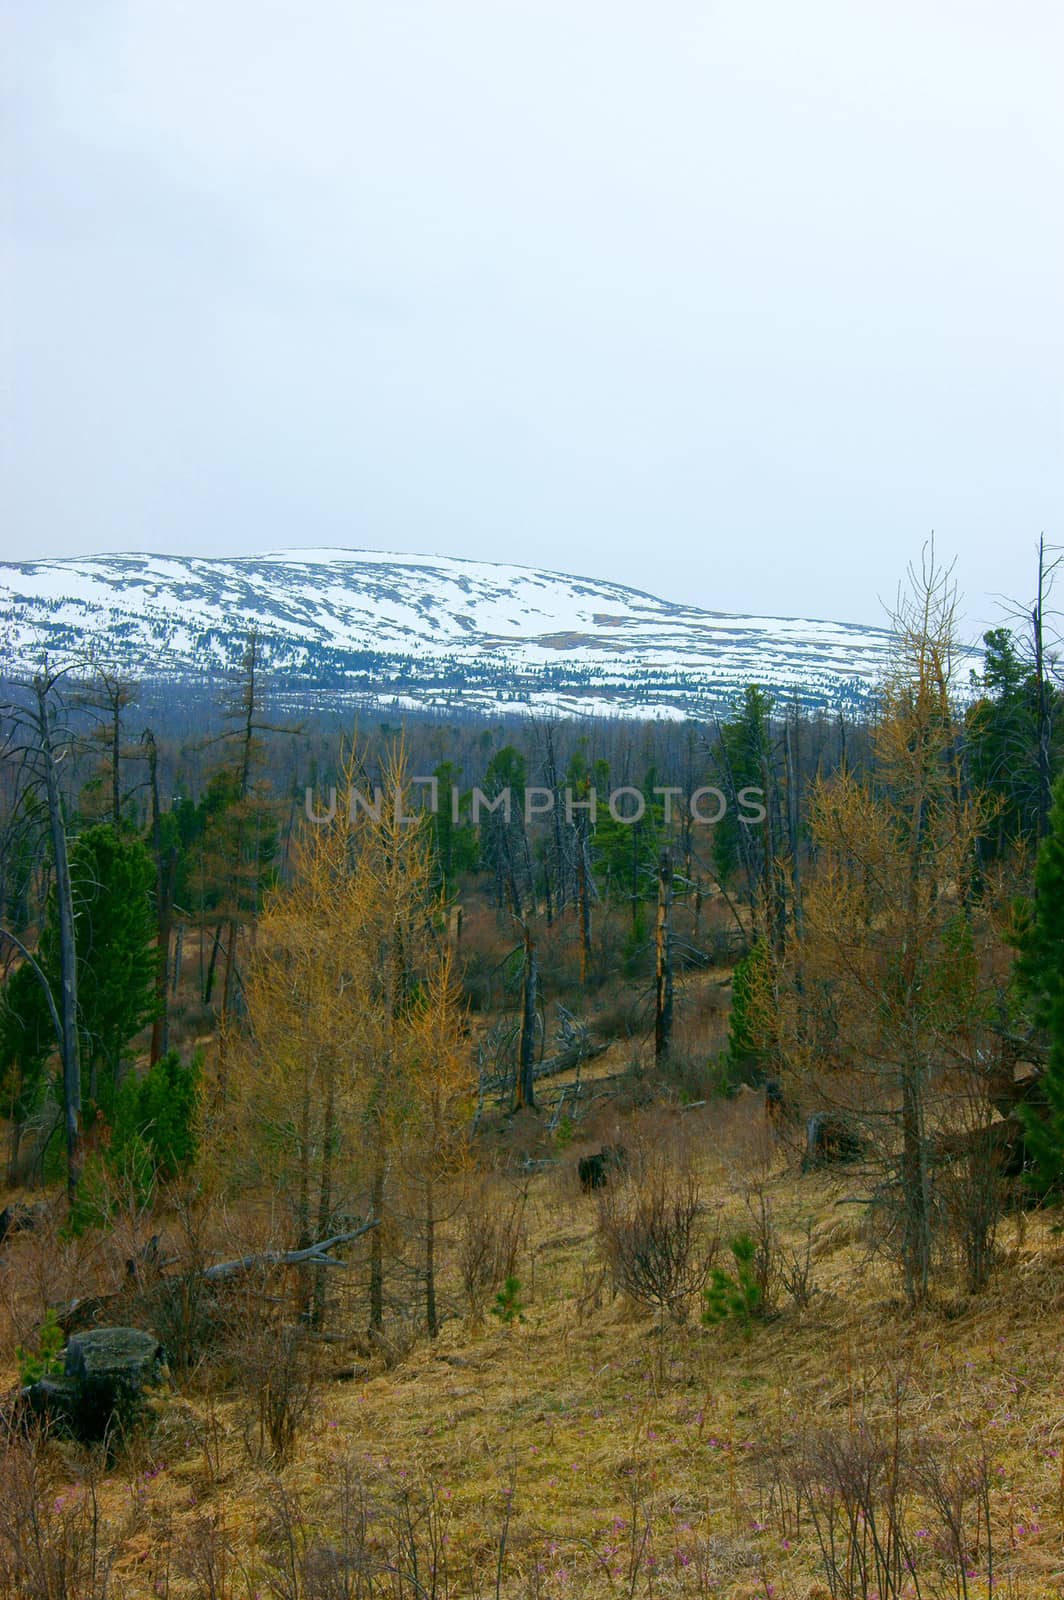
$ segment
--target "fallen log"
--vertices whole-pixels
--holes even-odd
[[[575,1043],[540,1062],[533,1070],[534,1081],[538,1082],[574,1069],[606,1052],[610,1047],[610,1041],[603,1043]],[[486,1094],[501,1091],[508,1091],[512,1084],[512,1074],[502,1074],[483,1082],[482,1092]]]
[[[609,1049],[609,1042],[580,1045],[573,1045],[540,1063],[534,1070],[535,1081],[559,1075],[598,1057]]]
[[[1023,1173],[1027,1161],[1026,1128],[1020,1116],[1014,1114],[977,1128],[940,1134],[931,1140],[930,1159],[932,1164],[948,1164],[959,1159],[975,1159],[985,1161],[997,1169],[1002,1176],[1017,1177]]]
[[[379,1219],[373,1219],[356,1228],[330,1237],[304,1248],[288,1251],[265,1251],[217,1263],[197,1271],[168,1273],[162,1270],[154,1281],[154,1288],[189,1280],[201,1279],[213,1283],[224,1283],[244,1273],[261,1268],[305,1265],[311,1267],[322,1266],[344,1268],[350,1264],[328,1253],[340,1246],[354,1241],[379,1225]],[[128,1298],[129,1288],[117,1293],[74,1300],[64,1307],[56,1308],[58,1324],[67,1335],[79,1326],[91,1326],[103,1311],[116,1302]]]
[[[288,1251],[266,1251],[215,1264],[202,1270],[201,1276],[210,1281],[220,1280],[262,1267],[303,1265],[347,1268],[348,1263],[327,1253],[336,1247],[353,1241],[379,1225],[379,1219],[373,1219],[354,1230],[340,1234],[301,1249]]]

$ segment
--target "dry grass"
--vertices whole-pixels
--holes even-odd
[[[562,1167],[529,1179],[520,1275],[525,1321],[507,1327],[462,1316],[456,1225],[446,1277],[453,1314],[435,1344],[418,1343],[395,1368],[373,1357],[354,1381],[321,1383],[284,1468],[257,1462],[246,1448],[248,1398],[196,1388],[162,1402],[155,1427],[116,1468],[92,1482],[105,1530],[117,1548],[108,1593],[114,1597],[417,1596],[734,1596],[738,1600],[811,1600],[831,1596],[808,1520],[796,1527],[773,1496],[766,1458],[804,1427],[892,1426],[954,1444],[970,1460],[986,1449],[998,1594],[1037,1600],[1064,1592],[1064,1404],[1060,1380],[1064,1247],[1043,1218],[1009,1218],[998,1241],[1002,1259],[989,1291],[909,1316],[860,1241],[859,1208],[845,1204],[851,1178],[805,1177],[767,1147],[754,1104],[734,1102],[685,1113],[652,1112],[624,1127],[626,1145],[673,1146],[676,1163],[695,1167],[706,1202],[705,1229],[725,1235],[748,1222],[751,1193],[765,1196],[782,1237],[796,1247],[807,1217],[816,1216],[811,1252],[816,1292],[807,1310],[790,1307],[749,1334],[655,1320],[610,1294],[594,1246],[596,1209],[571,1180],[574,1145]],[[61,1508],[84,1491],[88,1468],[71,1448],[51,1447],[47,1504]],[[327,1588],[321,1570],[355,1572],[326,1556],[343,1526],[358,1545],[365,1588]],[[930,1525],[921,1595],[957,1594]],[[988,1594],[985,1568],[977,1565],[965,1591],[974,1599]],[[402,1564],[404,1550],[420,1555],[418,1588]]]

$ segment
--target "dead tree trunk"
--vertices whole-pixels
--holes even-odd
[[[184,924],[179,922],[175,936],[170,991],[171,996],[177,996],[183,958]]]
[[[44,678],[39,677],[33,682],[38,711],[38,729],[54,861],[56,900],[59,925],[61,1002],[60,1007],[64,1116],[67,1156],[67,1192],[72,1202],[76,1194],[81,1166],[81,1084],[78,1028],[76,950],[72,895],[65,827],[57,774],[57,759],[53,737],[48,692],[49,686]]]
[[[383,1326],[383,1286],[384,1282],[383,1247],[378,1228],[370,1238],[370,1331],[380,1331]],[[378,1150],[371,1188],[371,1208],[375,1217],[380,1218],[382,1214],[385,1184],[385,1166],[383,1152]]]
[[[1050,688],[1046,670],[1044,630],[1044,605],[1047,586],[1047,575],[1044,534],[1039,541],[1038,582],[1037,595],[1032,617],[1037,699],[1036,716],[1038,803],[1038,839],[1044,838],[1049,830],[1049,817],[1052,800],[1052,769],[1051,738],[1052,720]]]
[[[585,824],[576,831],[575,845],[580,939],[580,977],[582,986],[587,984],[590,958],[591,932],[590,880],[588,857],[588,843]]]
[[[370,1231],[375,1238],[380,1219],[374,1218],[355,1229],[311,1244],[303,1248],[290,1251],[266,1251],[229,1261],[217,1263],[204,1269],[198,1275],[210,1281],[229,1278],[265,1266],[301,1266],[305,1265],[346,1267],[346,1263],[330,1256],[329,1252],[340,1245],[350,1243]]]
[[[223,925],[221,923],[215,928],[210,957],[203,989],[203,1004],[209,1005],[212,997],[217,959],[222,939]]]
[[[322,1137],[321,1172],[318,1205],[317,1232],[320,1238],[325,1234],[332,1216],[332,1190],[334,1150],[336,1135],[336,1100],[334,1079],[331,1072],[328,1078]],[[324,1326],[326,1293],[324,1265],[320,1264],[316,1267],[311,1312],[311,1326],[317,1330]]]
[[[551,811],[552,841],[553,847],[547,858],[552,854],[555,879],[555,890],[553,898],[553,915],[560,916],[564,910],[567,898],[564,840],[559,802],[559,782],[552,727],[548,724],[545,731],[545,741],[546,757],[544,767],[545,782],[555,798]],[[548,878],[550,869],[547,865]]]
[[[439,1331],[439,1324],[436,1293],[435,1262],[435,1198],[431,1169],[426,1176],[425,1195],[425,1268],[426,1290],[426,1324],[429,1337],[435,1339]]]
[[[223,973],[222,998],[220,1015],[224,1034],[224,1027],[229,1018],[232,1004],[232,991],[238,924],[235,919],[230,919],[227,929],[226,952]]]
[[[668,1053],[673,1023],[673,975],[671,937],[672,871],[670,854],[667,849],[661,852],[658,873],[658,897],[656,931],[655,1060],[660,1063]]]
[[[797,939],[801,941],[803,926],[802,885],[800,853],[800,801],[798,763],[795,749],[796,739],[792,739],[791,725],[789,720],[785,728],[785,742],[784,747],[786,771],[788,833],[791,868],[792,918],[794,932]],[[794,727],[797,732],[797,716]]]
[[[172,892],[177,853],[175,845],[164,857],[157,766],[157,747],[153,733],[149,728],[143,738],[148,754],[151,803],[151,826],[156,875],[156,963],[155,990],[156,1012],[153,1021],[150,1051],[150,1065],[154,1065],[168,1048],[169,949],[170,945]]]
[[[524,927],[524,961],[522,1018],[515,1102],[515,1109],[535,1109],[534,1077],[538,986],[538,967],[535,941],[531,925]]]

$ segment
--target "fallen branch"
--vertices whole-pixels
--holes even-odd
[[[575,1044],[540,1063],[535,1069],[534,1074],[536,1081],[561,1074],[597,1057],[609,1050],[609,1042],[604,1043],[593,1043]]]
[[[261,1252],[230,1261],[217,1263],[203,1270],[201,1275],[211,1282],[264,1266],[287,1266],[302,1265],[346,1267],[349,1263],[328,1254],[331,1249],[353,1241],[379,1225],[379,1219],[373,1219],[355,1230],[340,1234],[298,1250]]]
[[[536,1082],[567,1072],[605,1053],[610,1048],[610,1042],[602,1043],[580,1043],[574,1044],[547,1058],[535,1066],[533,1076]],[[483,1093],[508,1092],[512,1082],[512,1074],[506,1073],[484,1081],[482,1088]]]
[[[346,1267],[348,1263],[328,1253],[337,1247],[352,1242],[379,1225],[380,1219],[372,1219],[356,1229],[335,1235],[304,1248],[290,1251],[266,1251],[214,1264],[198,1271],[171,1273],[160,1272],[152,1287],[201,1278],[210,1282],[223,1282],[256,1268],[296,1265]],[[69,1333],[82,1326],[92,1326],[108,1306],[127,1299],[128,1287],[116,1293],[84,1299],[75,1299],[66,1306],[57,1308],[57,1320],[64,1333]]]
[[[929,1161],[933,1164],[948,1164],[960,1158],[986,1162],[1005,1176],[1017,1176],[1022,1173],[1027,1155],[1026,1136],[1027,1130],[1021,1116],[1014,1112],[1009,1116],[977,1128],[936,1135],[929,1143]]]

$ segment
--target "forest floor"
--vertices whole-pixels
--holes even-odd
[[[690,1110],[630,1112],[621,1131],[628,1147],[668,1140],[702,1187],[705,1232],[728,1239],[767,1203],[786,1250],[800,1254],[810,1218],[812,1301],[802,1310],[783,1293],[773,1314],[748,1328],[702,1326],[695,1304],[684,1322],[658,1320],[611,1290],[596,1248],[598,1205],[575,1181],[576,1143],[557,1167],[516,1182],[493,1178],[487,1201],[500,1212],[524,1192],[524,1236],[517,1262],[521,1314],[509,1324],[463,1311],[452,1239],[443,1261],[445,1322],[437,1340],[408,1341],[397,1323],[383,1356],[357,1338],[325,1347],[327,1376],[315,1385],[285,1465],[272,1464],[261,1451],[259,1397],[199,1372],[156,1403],[154,1422],[107,1466],[58,1443],[37,1464],[38,1511],[44,1542],[73,1539],[95,1497],[95,1539],[114,1556],[107,1596],[306,1600],[585,1596],[730,1596],[737,1600],[887,1600],[887,1596],[1047,1599],[1064,1593],[1064,1241],[1051,1213],[1007,1216],[989,1289],[969,1298],[956,1283],[916,1315],[904,1309],[892,1269],[862,1239],[859,1181],[851,1170],[801,1175],[793,1148],[766,1150],[759,1101],[746,1097]],[[912,1569],[893,1579],[874,1560],[899,1536]],[[7,1472],[3,1518],[13,1517],[18,1473]],[[870,1462],[881,1491],[863,1500],[860,1477]],[[13,1241],[7,1271],[33,1246],[28,1237]],[[891,1477],[902,1441],[913,1467]],[[889,1483],[896,1484],[898,1518],[888,1516]],[[834,1574],[822,1545],[837,1540]],[[344,1295],[332,1323],[345,1327]]]

